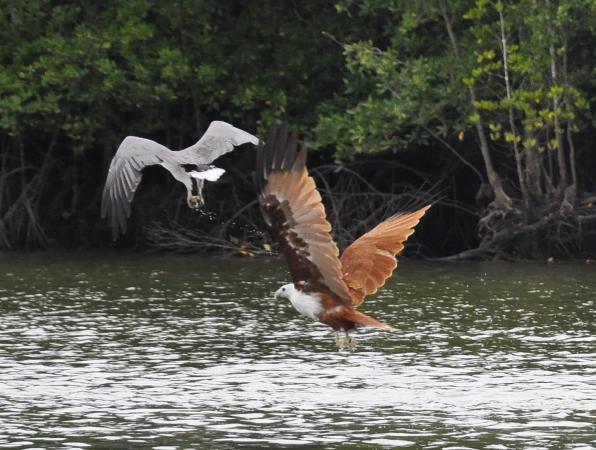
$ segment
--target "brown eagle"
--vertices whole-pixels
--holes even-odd
[[[289,133],[286,123],[282,127],[272,126],[269,131],[266,143],[259,142],[257,153],[256,180],[259,191],[259,202],[263,216],[277,238],[288,265],[293,282],[283,286],[275,293],[275,297],[284,297],[290,300],[295,309],[304,315],[329,326],[335,330],[336,343],[342,349],[347,346],[353,347],[356,343],[347,333],[359,324],[386,330],[395,329],[354,309],[361,305],[366,295],[375,294],[397,266],[396,256],[404,247],[403,243],[414,233],[414,228],[431,205],[426,206],[414,212],[394,215],[355,241],[339,256],[339,251],[330,234],[331,228],[313,178],[309,176],[305,166],[307,151],[306,146],[299,150],[297,132]],[[345,330],[345,339],[340,338],[339,330]]]

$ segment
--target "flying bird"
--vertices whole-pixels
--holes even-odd
[[[309,176],[305,166],[307,151],[306,146],[299,150],[297,132],[290,133],[286,124],[281,127],[273,126],[269,130],[266,144],[259,141],[255,174],[261,212],[277,239],[289,267],[292,282],[281,287],[274,295],[287,298],[299,313],[330,326],[335,332],[335,342],[342,349],[355,346],[355,341],[349,334],[358,324],[385,330],[395,329],[356,310],[367,295],[374,294],[385,282],[397,266],[396,256],[404,247],[405,242],[430,206],[426,206],[414,212],[394,215],[355,241],[339,256],[339,251],[330,234],[331,228],[313,178]],[[340,338],[340,330],[345,331],[345,338]]]
[[[197,143],[181,151],[172,151],[162,145],[147,139],[131,136],[126,137],[120,145],[111,163],[102,197],[102,217],[110,219],[114,241],[118,236],[119,232],[126,233],[126,220],[130,215],[132,198],[141,180],[143,167],[159,164],[166,168],[175,178],[187,187],[187,200],[189,208],[198,209],[204,205],[202,193],[204,181],[215,181],[224,173],[223,169],[210,165],[218,157],[233,150],[235,146],[250,143],[257,145],[258,138],[225,122],[213,121],[205,133]],[[186,172],[185,165],[194,165],[196,170]]]

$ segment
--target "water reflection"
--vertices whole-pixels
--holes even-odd
[[[370,448],[389,447],[422,448],[596,448],[596,361],[594,319],[595,267],[575,265],[440,264],[405,262],[381,294],[365,303],[361,310],[400,329],[396,334],[361,328],[356,334],[359,344],[354,353],[338,353],[330,329],[298,315],[288,303],[270,296],[288,277],[279,261],[138,256],[110,258],[91,255],[74,257],[0,255],[0,313],[0,448],[145,448],[168,449],[207,448]]]

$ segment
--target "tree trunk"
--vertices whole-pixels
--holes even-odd
[[[509,123],[510,129],[513,136],[513,141],[512,141],[516,163],[516,168],[518,177],[518,181],[524,202],[528,202],[528,192],[523,174],[522,159],[520,152],[518,140],[519,136],[515,123],[515,119],[513,107],[508,108]],[[509,64],[507,44],[504,19],[502,10],[499,11],[501,38],[501,48],[503,59],[503,68],[507,99],[511,101],[512,95],[511,82],[509,76]]]
[[[511,204],[511,199],[504,191],[501,179],[494,168],[490,154],[487,137],[482,123],[479,120],[476,125],[482,157],[484,162],[488,180],[495,196],[496,203],[500,205],[507,205]],[[446,0],[439,0],[439,4],[455,57],[459,60],[461,59],[458,46],[457,40],[453,31],[448,14]],[[470,99],[474,113],[479,117],[479,112],[475,105],[477,100],[476,93],[474,87],[470,85],[469,87]]]
[[[525,181],[529,192],[529,196],[535,199],[542,197],[543,191],[541,180],[541,167],[539,151],[535,146],[525,148]],[[524,130],[526,141],[532,138],[531,134],[528,130]]]

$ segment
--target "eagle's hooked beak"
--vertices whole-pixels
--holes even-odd
[[[274,294],[274,298],[279,298],[282,290],[281,288],[277,290]]]

